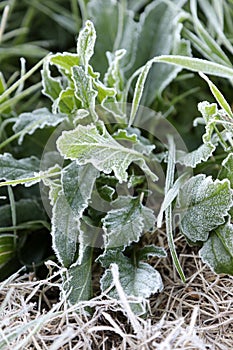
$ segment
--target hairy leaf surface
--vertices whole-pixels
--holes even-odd
[[[221,181],[217,180],[213,181],[211,177],[207,177],[202,174],[200,174],[189,179],[180,191],[179,194],[179,201],[182,218],[181,223],[181,228],[183,232],[192,242],[201,241],[206,241],[210,231],[211,231],[220,225],[224,223],[225,219],[223,218],[227,215],[228,211],[232,205],[232,193],[229,181],[225,179]]]
[[[132,149],[124,147],[117,142],[112,137],[107,131],[105,127],[101,124],[102,131],[98,129],[95,125],[91,124],[87,126],[78,125],[77,129],[70,131],[64,131],[63,133],[57,142],[57,146],[60,153],[67,159],[76,160],[79,165],[83,165],[91,162],[99,171],[103,171],[104,173],[109,174],[114,171],[116,177],[120,182],[127,181],[128,176],[126,170],[132,162],[136,162],[147,174],[151,176],[153,180],[157,179],[156,175],[152,173],[146,163],[142,154]]]
[[[127,196],[119,196],[112,204],[113,209],[109,211],[103,220],[102,220],[105,233],[105,247],[108,248],[122,247],[124,248],[129,245],[133,242],[137,242],[140,238],[143,232],[150,230],[154,225],[155,221],[155,217],[152,210],[146,207],[140,203],[140,199],[136,197]]]
[[[218,273],[224,273],[228,274],[233,275],[233,225],[229,222],[219,227],[211,233],[208,239],[204,244],[199,253],[203,261],[209,265],[211,269]]]

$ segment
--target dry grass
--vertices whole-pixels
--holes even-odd
[[[115,300],[108,297],[107,293],[97,296],[90,301],[71,306],[67,302],[64,297],[58,299],[60,284],[60,273],[50,264],[50,276],[44,280],[36,280],[33,275],[15,275],[0,285],[0,349],[38,349],[49,350],[65,349],[104,349],[131,349],[135,350],[158,349],[162,350],[189,349],[216,349],[227,350],[233,348],[233,278],[225,275],[221,276],[214,275],[189,248],[183,239],[179,238],[176,243],[180,252],[180,258],[187,277],[187,284],[182,284],[176,274],[169,259],[154,260],[150,261],[162,274],[164,281],[164,290],[161,294],[155,295],[151,298],[149,307],[150,313],[146,318],[136,316],[131,311],[129,302],[138,302],[126,297],[118,281],[117,269],[114,264],[112,271],[119,295],[119,300]],[[162,233],[159,238],[162,244],[166,244],[165,237]]]

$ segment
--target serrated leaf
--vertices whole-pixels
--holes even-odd
[[[65,119],[66,115],[62,114],[53,114],[46,108],[41,108],[28,113],[23,113],[18,117],[16,122],[13,127],[13,129],[15,133],[19,133],[20,131],[20,136],[18,140],[19,145],[20,143],[21,145],[26,134],[32,135],[37,129],[42,129],[49,126],[56,126],[62,122]]]
[[[221,181],[217,180],[213,181],[211,177],[207,177],[203,174],[198,175],[190,178],[179,192],[179,202],[182,215],[181,226],[182,231],[189,240],[193,242],[200,241],[206,241],[210,231],[211,231],[220,225],[224,223],[225,219],[223,218],[227,215],[228,211],[232,205],[232,192],[230,188],[230,182],[226,179]]]
[[[119,268],[120,282],[123,288],[126,295],[138,297],[147,298],[152,294],[162,290],[163,286],[162,280],[160,274],[153,267],[148,264],[140,261],[136,267],[131,260],[122,254],[122,252],[114,250],[109,250],[103,255],[98,259],[101,263],[103,267],[107,268],[107,269],[101,279],[101,287],[102,291],[104,291],[111,286],[113,281],[111,272],[109,267],[111,263],[116,263]],[[118,298],[118,294],[115,288],[109,292],[110,297]]]
[[[207,161],[212,155],[216,148],[211,142],[207,142],[209,143],[205,143],[200,146],[195,150],[191,152],[187,153],[183,151],[177,151],[177,163],[190,167],[195,168],[197,164],[199,164],[204,161]]]
[[[0,266],[8,261],[14,256],[15,252],[15,244],[14,246],[15,236],[12,234],[1,234],[0,237]]]
[[[229,222],[219,227],[210,234],[210,236],[203,246],[199,252],[200,256],[205,263],[207,263],[212,270],[219,274],[222,273],[233,275],[233,225]]]
[[[68,267],[74,262],[77,249],[78,238],[79,234],[79,226],[75,216],[72,210],[63,193],[60,193],[52,209],[52,228],[51,232],[53,244],[53,248],[60,262],[63,266]]]
[[[92,84],[92,78],[88,75],[85,72],[82,67],[74,66],[72,69],[72,78],[74,82],[75,88],[75,95],[80,102],[83,108],[86,109],[90,108],[91,111],[95,110],[94,109],[95,103],[95,99],[97,95],[97,91],[93,89]]]
[[[125,141],[131,142],[131,148],[142,154],[148,155],[155,149],[155,145],[150,144],[149,140],[140,135],[142,134],[141,133],[139,129],[133,128],[129,127],[131,128],[123,129],[118,129],[116,133],[113,134],[114,139],[117,140],[124,142]]]
[[[63,169],[61,179],[64,194],[68,203],[73,211],[76,218],[77,219],[81,218],[84,211],[88,206],[88,203],[91,197],[92,191],[97,177],[99,173],[91,164],[80,166],[75,162],[73,162],[69,165]]]
[[[133,242],[137,242],[140,238],[143,232],[150,230],[154,225],[155,221],[155,217],[152,210],[142,205],[139,198],[135,197],[127,196],[119,196],[112,204],[113,209],[108,212],[106,216],[102,219],[103,227],[105,234],[105,246],[107,249],[112,248],[121,247],[125,248]]]
[[[0,155],[0,179],[8,181],[14,180],[18,180],[28,178],[33,178],[35,177],[35,173],[39,171],[40,163],[39,159],[33,156],[32,157],[24,158],[18,160],[14,158],[13,157],[12,155],[8,153],[4,153],[3,155]]]
[[[91,57],[93,56],[95,43],[96,39],[96,32],[93,24],[89,19],[85,24],[84,28],[80,31],[78,38],[77,45],[77,53],[80,58],[81,62],[81,63],[85,68],[86,71],[88,64],[88,63]]]
[[[99,171],[102,171],[106,174],[110,174],[113,170],[119,182],[127,181],[128,176],[126,170],[132,162],[136,162],[153,180],[157,179],[156,175],[150,171],[146,163],[142,154],[134,150],[122,146],[111,137],[102,123],[100,132],[95,125],[91,124],[87,126],[78,125],[77,129],[70,131],[64,131],[57,141],[57,146],[60,153],[67,159],[76,160],[79,165],[83,165],[91,162]]]

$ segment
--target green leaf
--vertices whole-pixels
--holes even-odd
[[[232,79],[233,77],[233,69],[229,67],[213,62],[208,61],[203,59],[187,57],[187,56],[174,55],[166,56],[168,55],[163,55],[161,56],[156,57],[152,60],[155,62],[163,62],[169,64],[175,65],[191,71],[198,72],[202,72],[206,74],[217,76],[224,78]]]
[[[128,246],[133,242],[138,242],[143,232],[148,231],[154,227],[155,221],[155,217],[152,210],[142,205],[139,198],[135,197],[127,196],[119,196],[112,204],[112,208],[102,220],[105,237],[105,246],[108,250],[110,248],[123,247],[124,250]]]
[[[1,234],[0,237],[0,266],[8,261],[13,257],[15,253],[15,249],[14,245],[15,237],[13,234]]]
[[[120,282],[127,296],[132,296],[146,298],[150,297],[151,294],[156,293],[163,289],[163,285],[161,277],[158,271],[148,264],[140,261],[136,267],[130,259],[125,256],[118,250],[108,250],[104,255],[100,256],[98,260],[100,261],[103,267],[107,268],[107,269],[101,279],[101,290],[104,291],[111,286],[113,281],[111,272],[109,267],[111,263],[115,263],[119,266]],[[117,298],[118,296],[117,292],[114,287],[109,293],[110,297]]]
[[[68,267],[74,262],[77,249],[78,238],[79,234],[79,225],[74,214],[72,209],[66,199],[63,193],[60,193],[52,209],[52,230],[51,232],[53,244],[53,248],[55,252],[58,259],[63,266]]]
[[[215,272],[219,274],[222,273],[233,275],[233,225],[229,222],[219,227],[211,233],[209,238],[204,244],[199,253],[204,263],[207,263],[210,268]]]
[[[233,190],[233,154],[231,153],[229,153],[227,157],[226,157],[222,163],[222,167],[220,172],[219,177],[221,179],[227,178],[230,182],[231,187]]]
[[[66,198],[67,202],[71,208],[77,220],[82,217],[84,210],[88,207],[88,203],[91,197],[92,191],[97,177],[99,173],[91,164],[80,166],[75,162],[73,162],[69,165],[63,169],[61,179],[64,194]]]
[[[108,59],[109,67],[104,77],[104,84],[109,87],[114,88],[118,93],[123,90],[122,89],[122,81],[123,83],[122,73],[120,69],[120,62],[125,55],[126,54],[126,50],[122,49],[121,50],[117,50],[113,55],[109,52],[106,53]]]
[[[75,95],[80,102],[83,108],[86,109],[90,108],[91,111],[93,111],[95,106],[95,99],[98,93],[97,91],[93,89],[92,80],[90,76],[86,74],[82,67],[74,66],[72,69],[72,78],[74,82],[75,88]]]
[[[200,76],[208,83],[209,87],[215,98],[219,104],[223,109],[226,113],[232,120],[233,122],[233,113],[232,113],[230,105],[228,103],[221,92],[219,90],[216,85],[212,83],[210,79],[204,74],[200,72]]]
[[[23,223],[35,221],[45,221],[46,219],[46,215],[40,202],[37,201],[33,199],[19,199],[21,200],[15,202],[16,218],[17,225]],[[0,207],[0,228],[12,227],[12,217],[11,206],[10,204],[6,204],[1,206]]]
[[[146,164],[144,157],[142,154],[134,150],[122,146],[112,138],[112,137],[107,131],[103,124],[100,124],[102,130],[98,130],[96,126],[92,124],[86,126],[78,125],[77,129],[70,131],[64,131],[57,141],[57,146],[60,153],[67,159],[76,160],[79,165],[83,165],[91,162],[97,170],[102,171],[106,174],[110,174],[113,170],[119,182],[127,181],[128,176],[126,171],[130,164],[133,162],[137,163],[153,180],[157,179],[156,175],[152,173]]]
[[[90,58],[93,56],[95,43],[96,39],[96,32],[94,26],[92,22],[88,20],[85,24],[84,28],[80,31],[78,38],[77,45],[77,53],[80,58],[80,63],[85,67],[85,71],[87,71]]]
[[[86,248],[83,257],[81,264],[72,266],[67,270],[67,273],[63,275],[63,287],[68,296],[68,299],[71,304],[75,304],[80,301],[89,300],[92,296],[92,278],[91,280],[92,274],[92,248]]]
[[[33,156],[28,158],[23,158],[18,160],[14,158],[13,157],[12,155],[8,153],[4,153],[3,155],[0,155],[0,179],[8,181],[14,180],[18,180],[28,178],[33,178],[35,177],[35,173],[39,171],[40,163],[39,159]]]
[[[49,61],[48,59],[44,61],[43,69],[41,70],[42,80],[42,85],[43,87],[42,92],[45,96],[49,97],[52,101],[55,101],[58,97],[59,95],[62,90],[60,79],[52,77],[50,72],[49,65]]]
[[[177,163],[178,163],[185,166],[195,168],[197,164],[202,163],[200,162],[206,161],[211,157],[216,148],[211,142],[207,142],[209,143],[205,143],[200,146],[195,150],[191,152],[187,153],[183,151],[177,151]]]
[[[182,215],[181,226],[182,231],[189,240],[193,242],[202,241],[206,241],[210,231],[211,231],[220,225],[224,223],[228,211],[232,205],[232,192],[230,188],[230,182],[226,179],[221,181],[217,180],[213,181],[211,177],[207,177],[203,174],[200,174],[189,179],[180,191],[179,194],[179,202]]]
[[[72,68],[75,66],[79,66],[80,62],[80,58],[79,55],[71,53],[63,52],[65,53],[59,53],[49,56],[50,60],[50,63],[56,65],[61,72],[61,73],[65,73],[67,75],[71,75],[72,71]]]
[[[50,112],[47,108],[42,108],[35,110],[32,112],[27,113],[23,113],[18,117],[16,122],[13,127],[14,132],[16,133],[20,133],[20,136],[18,142],[21,145],[26,134],[32,135],[37,129],[44,129],[45,127],[52,126],[56,126],[61,123],[65,119],[66,115],[62,114],[54,114]]]
[[[177,25],[179,13],[181,13],[182,1],[174,0],[172,5],[163,1],[154,1],[149,4],[141,14],[139,22],[139,34],[136,60],[134,66],[134,70],[146,64],[148,69],[150,64],[148,61],[154,57],[160,55],[168,55],[172,53],[174,47],[180,47],[180,32],[183,26]],[[181,69],[180,67],[170,67],[163,64],[154,65],[148,77],[144,90],[142,104],[151,105],[156,95],[160,95],[164,89],[176,76]],[[181,50],[190,55],[188,44],[187,42],[185,51],[183,45]],[[180,54],[180,52],[175,52],[176,54]],[[144,79],[145,81],[146,76],[145,74]]]
[[[77,111],[78,107],[79,109],[80,101],[75,97],[74,90],[68,87],[60,93],[57,99],[54,103],[53,105],[53,109],[56,113],[58,108],[58,112],[68,114],[68,115],[72,114]]]

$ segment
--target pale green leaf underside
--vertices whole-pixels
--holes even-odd
[[[184,234],[193,242],[200,241],[206,241],[210,231],[224,223],[224,218],[227,214],[232,204],[232,194],[229,182],[227,179],[221,181],[217,180],[213,181],[211,177],[206,177],[202,174],[195,176],[188,180],[179,193],[179,200],[182,218],[181,223],[181,228]]]
[[[124,147],[112,138],[103,125],[101,125],[102,129],[100,132],[95,125],[91,124],[87,126],[78,125],[77,129],[70,131],[64,131],[60,138],[57,141],[57,146],[60,153],[67,159],[76,160],[79,165],[84,165],[89,163],[93,164],[95,168],[109,175],[113,170],[119,182],[127,181],[128,174],[126,170],[132,162],[136,162],[145,172],[151,176],[153,180],[157,179],[156,175],[151,172],[146,163],[142,154],[134,150]]]
[[[146,207],[141,204],[139,198],[129,196],[125,197],[120,195],[112,204],[113,209],[109,211],[103,220],[103,227],[105,234],[105,248],[125,247],[129,245],[133,242],[137,242],[140,238],[143,232],[150,230],[154,226],[155,218],[152,210]]]
[[[21,145],[26,134],[32,135],[37,129],[42,129],[49,126],[56,126],[62,122],[65,118],[66,116],[63,114],[54,114],[50,112],[47,108],[41,108],[29,113],[23,113],[18,117],[16,122],[13,127],[14,132],[17,133],[21,132],[18,142]]]
[[[226,223],[215,230],[211,234],[208,240],[204,244],[199,253],[203,261],[209,265],[211,269],[217,273],[224,273],[228,274],[233,275],[233,227],[231,223]]]

